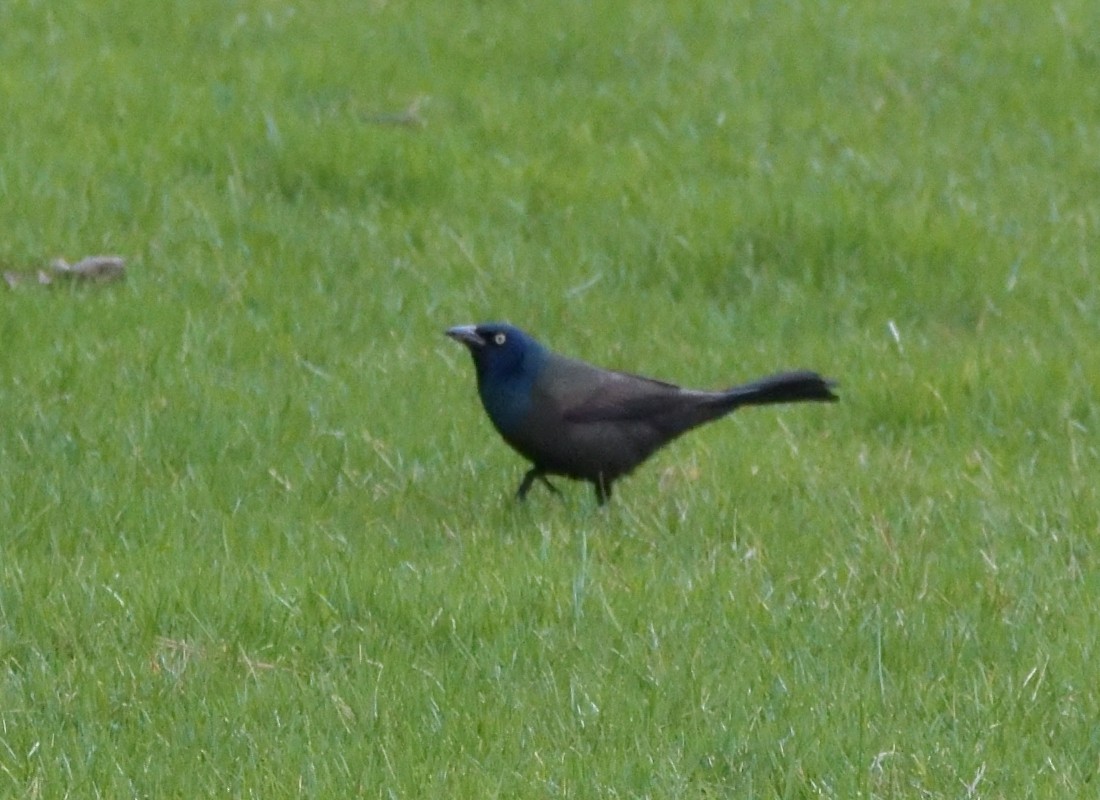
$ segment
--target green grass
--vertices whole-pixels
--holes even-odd
[[[89,797],[1065,798],[1093,796],[1100,762],[1100,444],[1100,82],[1100,5],[1080,0],[1051,4],[818,2],[481,4],[475,3],[72,2],[62,6],[22,0],[0,4],[0,267],[31,270],[55,257],[120,252],[131,264],[123,285],[0,289],[0,796]],[[610,509],[596,510],[589,488],[571,484],[563,501],[537,489],[524,507],[510,499],[524,466],[493,434],[477,402],[468,358],[440,333],[448,324],[500,318],[520,323],[562,352],[699,386],[721,386],[783,367],[813,366],[842,381],[841,405],[748,411],[675,443],[620,486]],[[424,96],[422,129],[374,123]]]

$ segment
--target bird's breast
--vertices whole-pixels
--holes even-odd
[[[521,380],[485,382],[479,386],[479,393],[486,412],[499,432],[507,437],[521,431],[526,422],[531,409],[532,399],[531,387]]]

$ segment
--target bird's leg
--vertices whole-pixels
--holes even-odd
[[[522,501],[525,499],[534,481],[538,478],[545,480],[540,470],[536,467],[532,467],[525,474],[517,491],[516,496],[517,500]]]
[[[560,490],[554,485],[553,485],[545,475],[540,473],[537,477],[541,480],[544,485],[553,493],[560,496],[561,494]]]
[[[519,487],[516,495],[517,499],[521,501],[525,499],[533,484],[536,479],[542,482],[551,491],[557,495],[561,494],[558,488],[551,483],[542,470],[538,467],[532,467],[524,476]]]
[[[593,483],[598,505],[604,506],[611,496],[611,482],[606,480],[602,474]]]

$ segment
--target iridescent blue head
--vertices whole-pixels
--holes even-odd
[[[447,330],[446,335],[464,344],[471,354],[476,368],[479,392],[484,406],[492,421],[501,432],[506,433],[521,425],[530,407],[532,388],[544,364],[548,352],[535,339],[516,327],[503,323],[485,323],[477,325],[456,326]]]

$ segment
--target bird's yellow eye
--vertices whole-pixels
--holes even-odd
[[[504,344],[506,340],[506,336],[503,332],[499,332],[494,335],[493,340],[496,346],[500,346]]]

